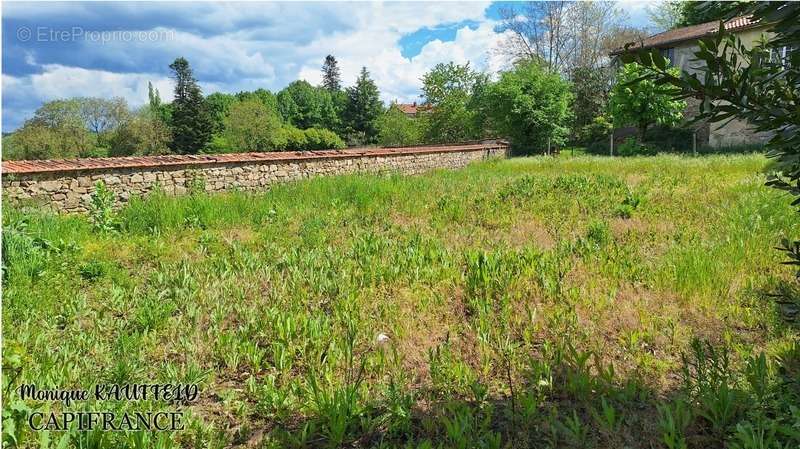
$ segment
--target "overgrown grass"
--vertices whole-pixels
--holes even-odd
[[[87,217],[58,217],[42,211],[6,208],[3,215],[4,445],[53,448],[62,443],[76,447],[409,447],[784,448],[800,446],[800,338],[796,279],[773,247],[784,237],[796,236],[800,222],[785,196],[763,186],[767,161],[760,155],[632,158],[562,157],[528,158],[477,164],[463,170],[412,177],[353,176],[317,179],[281,186],[262,194],[193,195],[177,198],[156,195],[134,200],[100,228]],[[44,388],[87,388],[102,382],[176,382],[200,384],[201,400],[181,407],[189,413],[187,430],[170,434],[128,433],[31,432],[26,425],[29,413],[59,406],[20,400],[11,389],[25,382]],[[82,404],[90,410],[171,410],[177,405],[154,402]]]

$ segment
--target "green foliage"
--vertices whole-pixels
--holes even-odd
[[[35,112],[34,117],[26,121],[22,128],[14,132],[10,139],[4,141],[3,154],[3,159],[55,159],[79,157],[88,154],[92,154],[96,148],[97,142],[96,137],[89,132],[81,115],[81,105],[78,99],[56,100],[44,104]]]
[[[573,114],[573,128],[578,135],[579,142],[584,143],[592,142],[589,129],[593,126],[596,128],[600,121],[606,121],[603,115],[607,109],[608,95],[611,83],[609,70],[596,68],[578,67],[571,72],[571,86],[574,100],[572,104]]]
[[[357,144],[367,144],[376,142],[378,136],[377,121],[383,112],[383,106],[380,99],[378,87],[370,77],[367,68],[363,66],[355,85],[346,89],[346,101],[343,112],[343,122],[349,142]]]
[[[256,99],[262,103],[271,110],[276,111],[278,110],[278,103],[277,96],[267,89],[260,88],[253,91],[241,91],[235,94],[236,99],[242,102],[248,100]]]
[[[422,93],[426,103],[435,106],[445,102],[449,99],[456,98],[465,102],[473,94],[476,84],[480,83],[482,78],[481,74],[475,71],[467,64],[461,65],[450,62],[448,63],[440,63],[435,66],[423,76],[422,81],[423,82]]]
[[[341,91],[341,75],[336,58],[332,55],[326,55],[322,69],[323,78],[321,86],[330,91]]]
[[[214,128],[213,117],[198,85],[187,60],[181,57],[176,59],[169,67],[173,70],[175,81],[175,92],[170,123],[172,134],[171,148],[173,152],[181,154],[192,154],[202,152],[211,141]]]
[[[131,119],[116,129],[109,139],[110,147],[107,155],[112,156],[155,155],[166,154],[170,152],[169,146],[172,137],[168,126],[154,114],[147,109],[138,113]]]
[[[207,104],[214,121],[214,131],[215,135],[218,135],[225,131],[224,121],[232,105],[240,99],[238,95],[234,95],[217,92],[206,97],[206,104]]]
[[[126,122],[132,117],[126,101],[120,97],[108,99],[93,97],[76,99],[79,105],[81,117],[89,131],[97,135],[101,135],[113,131]]]
[[[422,131],[421,126],[423,122],[417,119],[408,117],[396,107],[392,106],[378,119],[377,123],[378,133],[378,142],[380,146],[388,147],[409,146],[420,144],[422,141]]]
[[[578,129],[577,140],[587,144],[597,143],[595,142],[607,143],[610,135],[613,129],[613,126],[606,116],[601,115],[594,118],[592,122]]]
[[[678,2],[679,17],[676,23],[676,27],[685,27],[710,22],[729,19],[741,14],[744,9],[748,6],[749,1],[684,1]]]
[[[301,80],[291,83],[277,94],[278,110],[285,121],[293,126],[303,129],[318,127],[330,129],[335,129],[339,126],[335,108],[331,94],[328,90],[311,86],[308,82]]]
[[[103,181],[98,181],[95,185],[94,191],[91,195],[91,201],[89,209],[89,216],[95,230],[104,232],[116,230],[117,226],[116,216],[114,210],[115,196],[113,192],[107,187]]]
[[[308,143],[306,131],[291,126],[285,125],[281,127],[281,132],[283,136],[282,140],[286,141],[285,149],[289,151],[297,151],[307,149]]]
[[[644,144],[640,144],[634,137],[629,137],[621,144],[616,149],[616,153],[621,156],[629,156],[652,155],[656,152],[654,148]]]
[[[482,123],[482,110],[479,100],[485,86],[488,82],[488,77],[472,69],[469,64],[459,65],[452,62],[446,64],[439,63],[422,77],[423,84],[422,91],[426,104],[432,107],[432,112],[425,115],[425,141],[433,143],[448,143],[471,140],[481,137],[482,131],[479,127]]]
[[[346,146],[339,136],[333,132],[326,129],[311,128],[304,131],[305,139],[306,143],[304,149],[309,150],[316,150],[339,149],[343,148]]]
[[[412,177],[372,175],[331,176],[272,186],[269,191],[206,194],[201,173],[187,173],[189,195],[172,196],[159,192],[132,198],[118,212],[118,232],[95,232],[90,217],[8,205],[3,212],[3,328],[3,374],[3,438],[6,445],[92,447],[100,436],[81,432],[38,433],[30,430],[26,419],[43,404],[18,401],[12,392],[22,383],[88,388],[109,381],[199,382],[201,391],[213,392],[215,413],[208,415],[206,401],[181,404],[187,428],[179,433],[110,432],[101,438],[105,447],[356,447],[688,447],[798,447],[800,355],[798,328],[781,317],[781,307],[767,293],[795,281],[769,243],[796,229],[800,221],[780,193],[761,184],[768,161],[761,154],[699,157],[660,155],[651,158],[539,157],[486,162]],[[103,401],[107,411],[174,409],[175,403]],[[619,205],[631,206],[635,219],[625,223],[614,213]],[[164,353],[166,346],[181,351],[181,358]],[[692,344],[697,335],[715,343]]]
[[[632,125],[638,128],[640,141],[645,141],[647,128],[655,124],[670,126],[679,123],[683,117],[683,111],[686,107],[686,102],[674,99],[670,90],[646,77],[654,73],[642,65],[629,63],[624,65],[617,75],[616,83],[612,89],[609,100],[609,110],[616,127]],[[678,69],[673,67],[664,69],[675,76],[680,73]]]
[[[510,138],[512,145],[522,152],[530,153],[544,152],[549,142],[554,146],[564,144],[571,116],[570,103],[572,99],[569,83],[563,80],[559,75],[547,72],[538,64],[531,62],[518,63],[512,71],[502,73],[499,81],[489,86],[486,93],[486,101],[488,113],[493,123],[501,134]]]
[[[248,99],[232,105],[225,120],[225,141],[235,152],[251,152],[270,151],[286,148],[286,138],[281,131],[283,126],[276,112],[269,109],[260,101],[256,99]]]
[[[737,5],[736,11],[741,14],[752,14],[752,18],[770,23],[768,30],[775,34],[768,40],[764,40],[749,48],[736,36],[726,32],[722,25],[715,36],[698,41],[699,50],[694,54],[702,63],[699,73],[677,73],[666,68],[666,63],[658,52],[629,53],[623,56],[627,62],[636,61],[649,67],[649,82],[671,85],[679,91],[675,93],[678,98],[701,97],[700,113],[693,120],[716,122],[733,119],[745,120],[757,131],[768,132],[772,134],[766,146],[769,155],[777,161],[778,170],[766,184],[789,193],[795,198],[793,205],[800,205],[800,132],[800,118],[797,113],[797,105],[800,101],[800,52],[794,51],[783,57],[784,48],[796,48],[800,42],[800,32],[796,25],[800,4],[793,2],[748,3]],[[793,265],[800,265],[800,244],[787,239],[781,246]]]

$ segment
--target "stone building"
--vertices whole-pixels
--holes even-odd
[[[699,50],[698,40],[714,35],[719,29],[719,20],[697,25],[679,28],[660,33],[630,44],[629,48],[634,50],[655,48],[675,66],[688,73],[697,73],[704,62],[696,60],[694,53]],[[741,120],[734,120],[715,123],[703,123],[694,125],[697,130],[698,145],[707,145],[714,148],[743,144],[756,144],[765,142],[769,135],[754,132],[746,122]],[[762,38],[768,38],[767,24],[756,22],[744,16],[728,20],[724,25],[726,30],[736,35],[746,47],[751,48]],[[698,112],[699,100],[688,99],[685,115],[688,119]],[[614,58],[626,50],[620,48],[610,54]],[[782,49],[784,54],[774,56],[783,58],[787,49]]]

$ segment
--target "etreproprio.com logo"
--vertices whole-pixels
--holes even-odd
[[[150,42],[170,40],[175,40],[175,30],[101,30],[87,30],[82,27],[77,26],[66,29],[60,29],[49,27],[37,27],[33,28],[22,26],[17,29],[16,36],[20,42],[83,42],[103,44],[115,42]]]

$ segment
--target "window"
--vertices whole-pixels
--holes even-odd
[[[782,63],[784,66],[788,66],[789,62],[789,59],[793,52],[797,50],[796,48],[789,46],[783,46],[779,47],[770,49],[770,62],[774,64]]]
[[[669,65],[674,65],[675,61],[674,56],[674,48],[662,48],[658,50],[662,57],[669,60]]]

